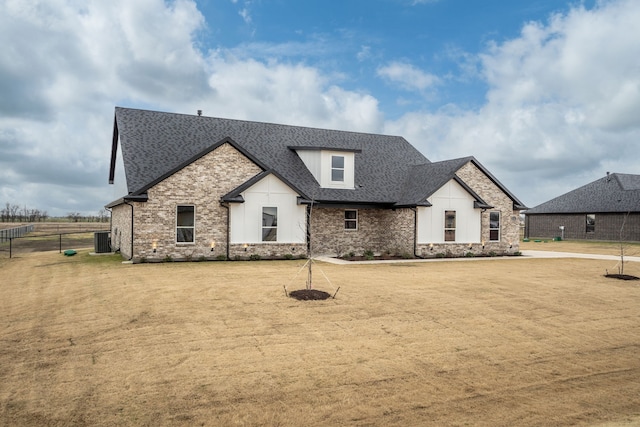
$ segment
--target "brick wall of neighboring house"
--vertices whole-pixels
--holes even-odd
[[[619,241],[622,228],[622,241],[640,241],[640,214],[636,213],[631,214],[625,219],[625,214],[617,213],[610,213],[606,214],[595,214],[595,224],[593,232],[587,232],[586,225],[586,214],[545,214],[527,215],[525,222],[526,226],[525,235],[530,238],[546,238],[563,237],[567,239],[590,240],[604,240]],[[560,229],[560,225],[564,227],[564,236]]]
[[[147,202],[136,204],[135,211],[134,261],[146,260],[185,259],[213,259],[220,255],[227,255],[227,209],[220,204],[220,197],[262,171],[258,166],[229,144],[224,144],[149,189]],[[176,205],[195,205],[195,243],[176,243]],[[215,243],[214,251],[211,251],[211,242]],[[152,252],[155,244],[156,252]]]
[[[485,244],[484,249],[479,245],[474,251],[494,252],[500,254],[518,251],[519,247],[520,232],[519,211],[513,211],[513,202],[499,187],[470,161],[455,173],[462,180],[487,203],[494,207],[482,213],[481,218],[481,239]],[[489,232],[489,223],[490,211],[501,211],[500,241],[490,241]],[[447,249],[462,252],[464,245],[440,245],[444,248],[436,248],[432,251],[427,245],[421,245],[420,250],[424,253],[436,251],[443,252]]]
[[[311,238],[312,252],[314,256],[321,255],[340,256],[351,252],[361,256],[365,251],[370,250],[377,254],[387,253],[401,255],[406,253],[413,255],[414,235],[414,211],[410,209],[384,210],[380,209],[358,209],[357,230],[345,230],[345,209],[329,208],[316,208],[312,210],[311,221]]]

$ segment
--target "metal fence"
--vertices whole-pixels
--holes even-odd
[[[0,229],[0,243],[8,242],[11,239],[21,237],[28,233],[32,232],[34,229],[34,224],[29,224],[31,225],[27,225],[5,229]]]
[[[6,241],[0,243],[0,258],[13,258],[20,255],[34,252],[55,251],[61,252],[68,249],[73,249],[94,248],[95,233],[102,230],[95,231],[86,231],[65,233],[49,234],[45,234],[34,236],[26,236],[8,237]]]

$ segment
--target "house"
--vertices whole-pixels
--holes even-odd
[[[524,205],[472,156],[432,163],[402,137],[341,131],[122,108],[115,109],[109,182],[114,183],[116,171],[123,170],[127,194],[105,206],[112,211],[111,245],[126,258],[134,260],[245,258],[252,255],[264,258],[327,254],[333,256],[367,251],[422,256],[489,252],[502,253],[519,250],[519,212]]]
[[[525,212],[525,237],[540,238],[564,237],[566,239],[577,239],[627,241],[640,241],[640,175],[613,173],[604,177],[530,209]]]

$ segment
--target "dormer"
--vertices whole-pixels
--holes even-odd
[[[345,189],[355,189],[355,154],[360,152],[361,150],[312,147],[288,147],[296,152],[307,168],[318,182],[322,188]]]

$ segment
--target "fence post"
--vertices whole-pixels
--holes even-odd
[[[10,246],[9,244],[10,252],[10,260],[12,257],[12,242],[13,238],[10,237],[9,240]]]
[[[62,234],[60,234],[59,237],[59,253],[62,253]]]

